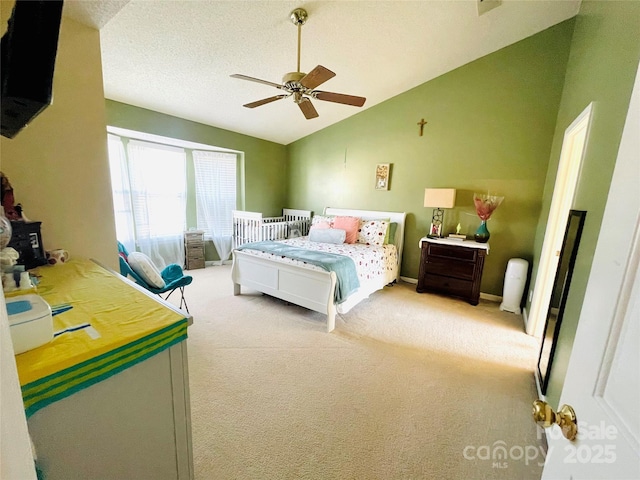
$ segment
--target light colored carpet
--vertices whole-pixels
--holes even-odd
[[[498,304],[483,301],[475,308],[462,301],[429,294],[416,294],[414,285],[403,283],[376,293],[338,320],[335,332],[326,334],[324,316],[248,290],[234,298],[229,266],[190,271],[195,280],[185,291],[194,320],[188,339],[194,457],[196,479],[529,479],[540,478],[542,457],[537,429],[531,418],[531,405],[536,396],[533,371],[537,357],[536,341],[524,333],[521,316],[499,311]],[[490,458],[501,450],[497,447],[506,447],[506,457]]]

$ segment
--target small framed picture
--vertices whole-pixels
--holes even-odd
[[[389,182],[390,164],[378,164],[376,167],[375,178],[376,176],[375,183],[375,189],[380,190],[389,190]]]
[[[431,223],[430,230],[430,236],[439,237],[441,236],[442,228],[442,224],[437,224]]]

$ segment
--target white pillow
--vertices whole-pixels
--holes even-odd
[[[165,283],[160,273],[148,256],[140,252],[133,252],[128,255],[128,262],[134,272],[138,274],[148,285],[159,289],[165,287]]]
[[[309,233],[309,240],[315,242],[325,243],[340,244],[344,243],[346,238],[346,231],[342,229],[314,229],[312,228]]]

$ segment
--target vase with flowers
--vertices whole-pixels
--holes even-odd
[[[475,240],[480,243],[487,243],[490,237],[490,233],[487,227],[486,222],[491,216],[493,212],[502,202],[504,198],[499,196],[478,194],[474,193],[474,203],[477,214],[481,220],[481,223],[474,235]]]

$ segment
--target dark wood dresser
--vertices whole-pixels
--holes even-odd
[[[417,291],[419,293],[429,292],[445,294],[465,299],[472,305],[477,305],[479,301],[481,280],[485,256],[489,250],[489,245],[470,240],[460,241],[430,238],[421,238],[421,255]]]

